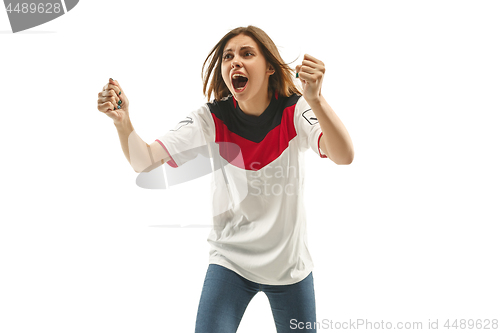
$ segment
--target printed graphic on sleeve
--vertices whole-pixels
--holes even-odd
[[[319,122],[318,121],[316,117],[312,111],[311,109],[310,109],[303,112],[302,115],[305,119],[310,125],[314,125]]]
[[[46,23],[63,15],[75,7],[80,0],[22,0],[4,0],[5,6],[13,33],[29,29],[36,26]]]
[[[171,130],[172,131],[176,131],[180,129],[182,127],[186,125],[194,123],[193,122],[193,118],[187,116],[185,120],[180,121],[177,125],[175,129]]]

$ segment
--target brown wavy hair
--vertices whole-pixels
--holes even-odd
[[[225,35],[214,47],[209,54],[204,62],[202,69],[203,93],[210,100],[212,93],[216,101],[219,101],[230,94],[230,92],[223,79],[221,72],[221,67],[223,50],[228,41],[232,38],[242,34],[251,37],[258,45],[266,60],[274,69],[275,73],[269,77],[269,93],[277,91],[279,95],[288,97],[295,93],[301,95],[300,90],[295,86],[293,78],[295,73],[282,59],[276,46],[269,36],[262,30],[254,26],[239,27],[232,30]],[[208,66],[205,70],[205,68],[208,62]]]

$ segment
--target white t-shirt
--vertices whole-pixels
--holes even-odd
[[[322,132],[315,115],[302,96],[295,95],[284,97],[275,95],[266,110],[258,117],[245,114],[239,107],[237,102],[231,95],[218,102],[207,103],[197,110],[192,112],[172,130],[156,140],[166,149],[172,159],[168,164],[175,168],[194,168],[187,165],[199,154],[212,159],[212,201],[213,225],[207,240],[210,244],[209,263],[219,264],[256,283],[275,285],[282,285],[298,283],[312,272],[313,264],[307,245],[306,216],[303,201],[304,179],[304,153],[309,147],[322,158],[327,158],[320,152],[319,142]]]

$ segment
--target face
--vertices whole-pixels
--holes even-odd
[[[273,74],[274,70],[268,64],[257,43],[251,37],[241,34],[228,41],[224,48],[221,68],[223,80],[233,96],[235,97],[238,102],[247,102],[260,101],[268,98],[268,88],[269,76]]]

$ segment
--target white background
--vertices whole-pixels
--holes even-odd
[[[317,320],[396,322],[438,320],[441,328],[446,319],[500,319],[499,226],[499,173],[500,3],[496,1],[192,1],[172,3],[168,1],[107,1],[85,0],[58,20],[12,35],[6,12],[0,9],[0,77],[1,146],[0,303],[0,332],[193,332],[200,294],[208,262],[208,228],[170,228],[151,225],[210,223],[209,176],[165,190],[144,190],[135,185],[136,174],[124,158],[112,120],[96,109],[97,94],[110,77],[118,80],[131,101],[131,119],[136,130],[147,143],[153,141],[206,101],[202,95],[201,66],[211,48],[232,28],[254,24],[267,32],[279,47],[286,62],[308,53],[323,61],[327,68],[322,92],[350,133],[356,151],[353,164],[340,166],[308,150],[306,188],[309,242],[314,262]],[[238,332],[274,332],[274,324],[267,297],[260,292],[249,305]]]

